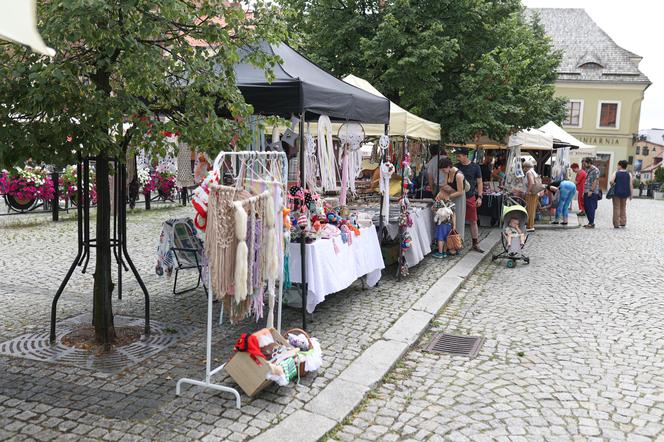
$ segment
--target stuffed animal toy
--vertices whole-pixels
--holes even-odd
[[[440,207],[436,212],[434,218],[434,220],[438,225],[449,222],[453,214],[453,212],[450,208],[446,207]]]
[[[297,222],[298,227],[299,227],[304,230],[305,229],[308,227],[308,219],[305,214],[302,214],[298,217]]]
[[[340,221],[340,217],[335,212],[331,211],[327,213],[327,219],[328,223],[336,226]]]
[[[219,183],[219,173],[214,171],[209,173],[199,186],[194,190],[192,198],[192,205],[197,212],[194,221],[196,228],[204,232],[206,229],[209,192],[209,185],[212,183]]]
[[[352,245],[352,235],[350,230],[347,224],[342,224],[339,229],[341,233],[342,242],[349,244],[347,245]]]
[[[412,239],[409,233],[405,231],[402,237],[401,247],[404,252],[408,250],[412,247]]]
[[[302,351],[309,351],[309,344],[307,338],[302,334],[294,334],[288,333],[288,341],[291,346],[298,348]]]
[[[284,229],[289,231],[292,226],[292,223],[290,218],[290,214],[291,210],[288,208],[283,208],[282,211],[283,217],[283,221]]]

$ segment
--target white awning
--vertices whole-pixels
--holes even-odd
[[[46,46],[37,29],[36,8],[35,0],[0,0],[0,38],[6,40],[31,47],[33,51],[51,57],[55,55],[55,50]]]
[[[528,130],[523,130],[509,137],[508,142],[508,147],[519,146],[522,150],[553,151],[553,136],[538,129],[526,129]]]
[[[578,147],[578,149],[574,149],[572,153],[576,156],[580,155],[585,156],[596,156],[596,147],[582,142],[559,126],[551,120],[539,129],[551,135],[556,139],[568,144],[573,147]]]

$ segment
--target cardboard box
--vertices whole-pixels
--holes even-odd
[[[262,365],[257,365],[248,353],[244,352],[236,352],[225,366],[225,370],[248,396],[253,397],[259,393],[273,382],[265,378],[270,369],[269,363],[265,360],[261,360]],[[276,329],[271,328],[270,331],[275,341],[283,345],[289,345],[287,340],[279,334]]]

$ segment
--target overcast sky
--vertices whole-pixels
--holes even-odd
[[[664,54],[662,42],[664,38],[664,1],[658,0],[522,0],[527,7],[555,7],[584,8],[593,19],[618,45],[643,57],[639,67],[651,80],[652,85],[646,90],[641,112],[640,129],[657,128],[664,128]]]

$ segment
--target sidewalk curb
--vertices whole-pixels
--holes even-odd
[[[539,230],[558,230],[562,231],[581,227],[581,223],[580,223],[578,215],[575,214],[573,215],[570,214],[569,220],[569,224],[567,226],[551,224],[535,224],[536,231]]]
[[[318,394],[315,398],[305,405],[303,410],[299,410],[288,416],[272,428],[253,439],[255,441],[287,440],[301,442],[316,441],[323,437],[351,413],[364,399],[370,390],[382,380],[398,361],[424,333],[435,316],[450,300],[463,283],[475,270],[484,259],[491,256],[491,251],[500,240],[500,230],[492,230],[480,245],[486,252],[482,254],[469,252],[449,270],[384,333],[382,338],[372,344]]]

